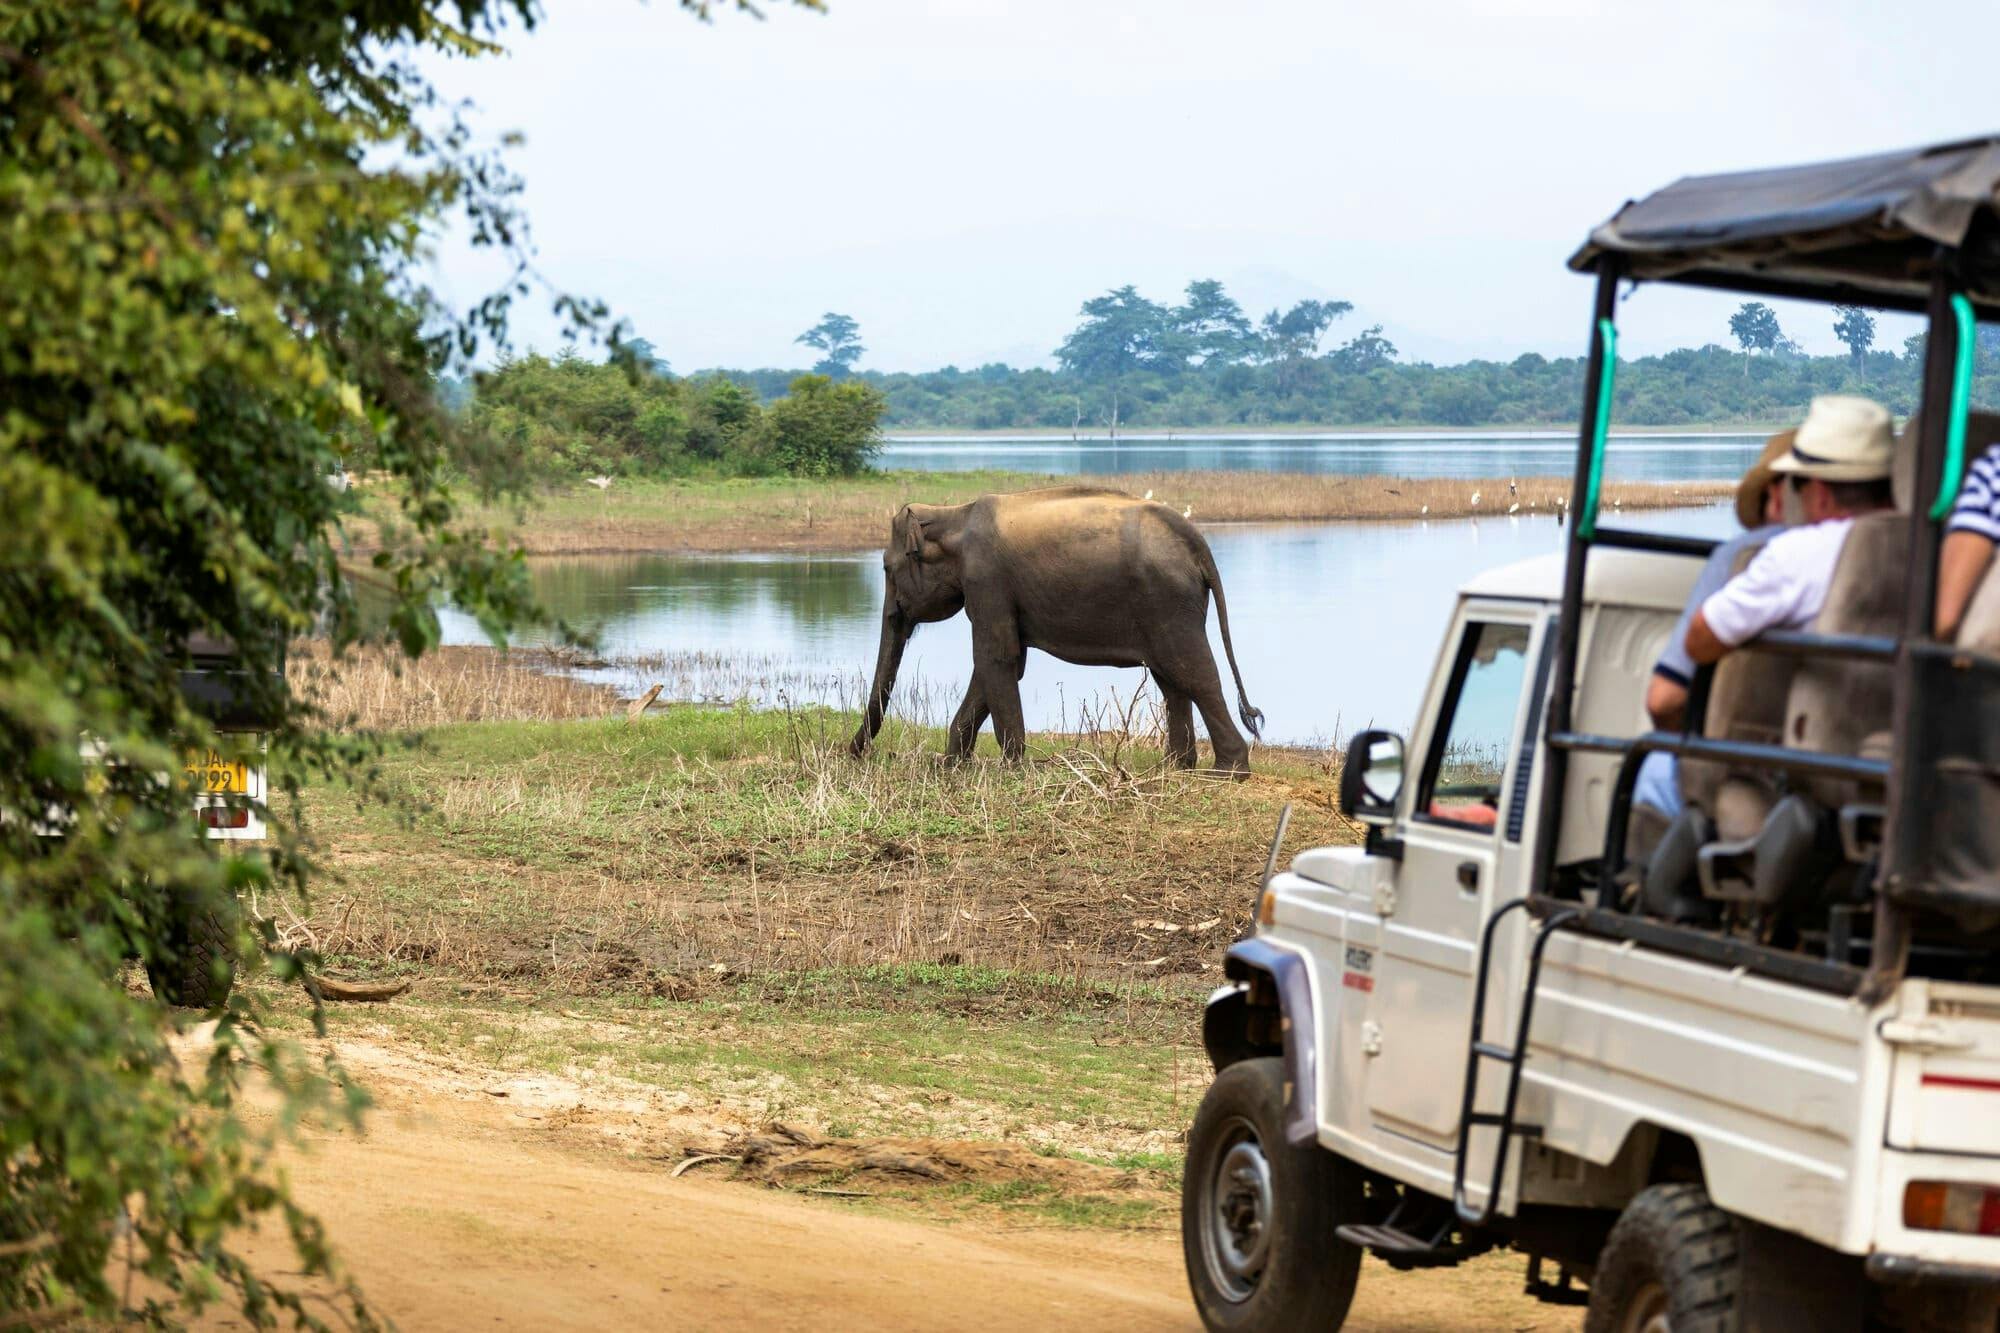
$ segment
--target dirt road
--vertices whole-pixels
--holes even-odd
[[[738,1327],[766,1329],[888,1328],[1198,1329],[1183,1283],[1177,1237],[1171,1230],[1020,1229],[966,1220],[941,1224],[854,1203],[687,1175],[672,1179],[666,1163],[627,1156],[588,1135],[564,1134],[508,1103],[426,1072],[403,1052],[348,1053],[378,1098],[365,1135],[324,1132],[289,1168],[303,1201],[318,1211],[372,1299],[405,1330]],[[1573,1328],[1574,1317],[1520,1298],[1518,1263],[1494,1258],[1460,1271],[1419,1276],[1397,1275],[1370,1262],[1349,1328],[1364,1330]],[[273,1235],[248,1247],[281,1271],[289,1257]],[[240,1326],[217,1316],[205,1328]]]

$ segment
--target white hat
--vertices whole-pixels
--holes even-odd
[[[1772,473],[1793,474],[1833,481],[1869,481],[1890,477],[1893,454],[1892,417],[1886,408],[1870,399],[1849,395],[1824,395],[1813,398],[1804,422],[1796,429],[1790,450],[1770,464]]]

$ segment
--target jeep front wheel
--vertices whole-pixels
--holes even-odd
[[[1221,1071],[1203,1101],[1190,1134],[1183,1184],[1182,1219],[1184,1258],[1192,1293],[1205,1326],[1214,1333],[1305,1328],[1336,1330],[1345,1319],[1358,1279],[1361,1251],[1334,1236],[1337,1226],[1361,1220],[1363,1195],[1358,1171],[1319,1146],[1291,1147],[1284,1135],[1284,1070],[1278,1058],[1244,1060]]]

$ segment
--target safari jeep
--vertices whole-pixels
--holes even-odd
[[[1463,588],[1413,729],[1356,736],[1342,772],[1341,806],[1367,828],[1364,845],[1308,849],[1264,878],[1253,934],[1231,947],[1203,1026],[1216,1077],[1189,1136],[1183,1207],[1185,1264],[1199,1312],[1210,1329],[1334,1329],[1344,1321],[1365,1251],[1406,1270],[1444,1267],[1504,1246],[1525,1255],[1530,1294],[1587,1307],[1588,1330],[1993,1329],[2000,1304],[2000,575],[1988,575],[1954,643],[1931,638],[1939,537],[1971,454],[1999,431],[1969,403],[1978,319],[2000,317],[2000,139],[1875,158],[1681,182],[1620,210],[1570,262],[1597,282],[1567,551],[1475,576]],[[1600,525],[1597,502],[1615,387],[1616,299],[1623,284],[1666,282],[1925,313],[1930,327],[1919,412],[1898,439],[1898,511],[1861,518],[1846,542],[1825,609],[1809,630],[1767,633],[1697,678],[1684,732],[1651,731],[1643,707],[1647,678],[1713,543]],[[1662,836],[1636,828],[1631,797],[1640,763],[1656,750],[1678,755],[1687,809]]]
[[[170,1004],[210,1010],[225,1001],[233,985],[234,967],[229,953],[235,925],[213,911],[182,903],[169,923],[164,942],[169,953],[145,959],[150,983],[157,997]],[[195,821],[207,838],[232,841],[262,841],[267,834],[261,813],[268,795],[265,766],[211,749],[189,750],[183,756],[183,780],[193,796]],[[252,741],[269,723],[244,679],[232,644],[198,635],[189,645],[190,664],[179,673],[183,696],[222,733]]]

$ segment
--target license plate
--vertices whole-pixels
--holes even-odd
[[[184,757],[184,773],[190,787],[198,794],[243,794],[249,792],[248,767],[245,763],[226,759],[212,750],[205,753],[195,752]]]

